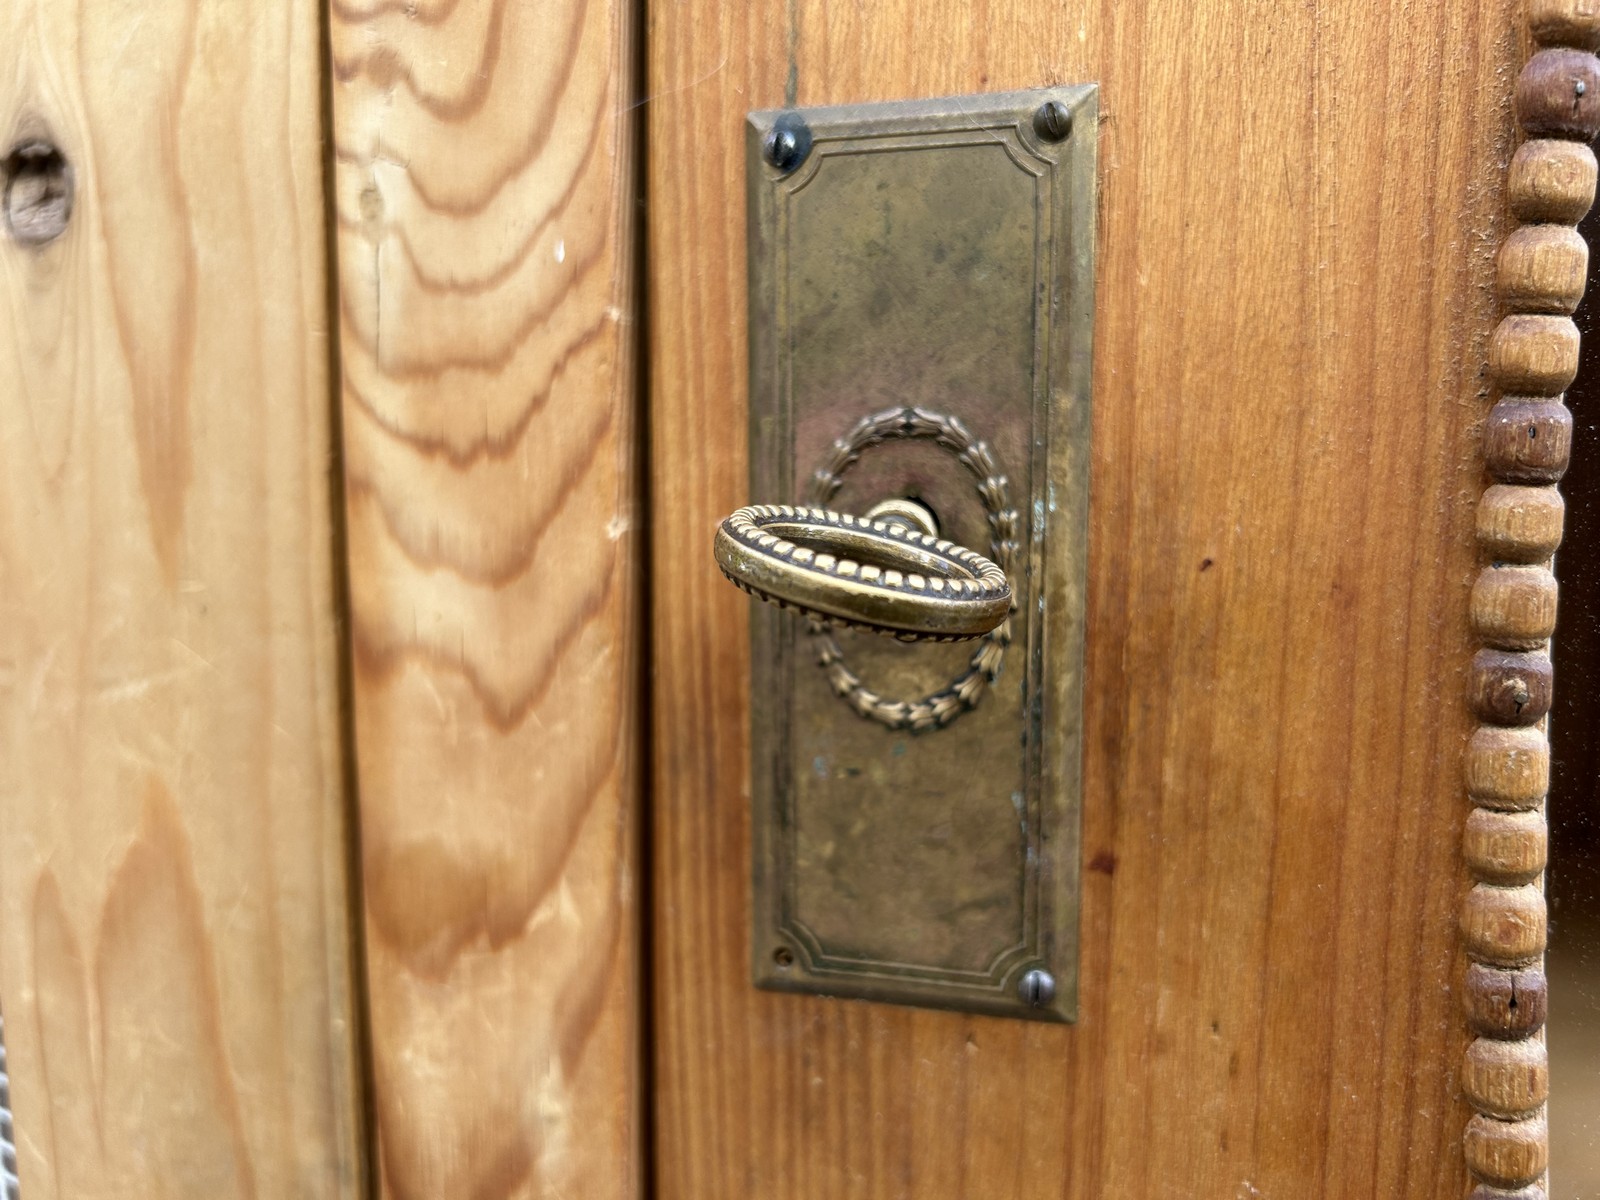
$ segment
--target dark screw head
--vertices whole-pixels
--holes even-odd
[[[1054,999],[1056,988],[1055,981],[1052,975],[1046,970],[1035,968],[1024,975],[1019,985],[1019,997],[1031,1007],[1038,1008],[1048,1005]]]
[[[805,159],[811,150],[813,142],[811,131],[799,114],[791,112],[780,115],[764,141],[764,157],[771,166],[785,174],[793,172]]]
[[[1045,103],[1034,113],[1033,126],[1036,133],[1041,139],[1050,142],[1058,142],[1064,140],[1071,132],[1072,114],[1067,105],[1060,101],[1051,100]]]
[[[771,130],[766,134],[763,144],[763,155],[768,164],[785,175],[793,173],[807,158],[813,148],[813,135],[801,114],[793,110],[778,115]]]

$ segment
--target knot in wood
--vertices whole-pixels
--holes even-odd
[[[65,231],[72,212],[74,183],[72,167],[58,147],[48,140],[34,138],[20,142],[12,147],[3,164],[3,212],[7,230],[16,241],[29,246],[43,245],[58,237]]]

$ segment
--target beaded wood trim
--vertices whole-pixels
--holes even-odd
[[[1498,397],[1484,429],[1484,459],[1491,482],[1478,504],[1477,537],[1484,560],[1469,599],[1471,625],[1481,644],[1469,672],[1469,701],[1479,722],[1466,748],[1464,774],[1470,803],[1462,849],[1473,882],[1463,902],[1459,926],[1469,961],[1463,994],[1471,1035],[1461,1074],[1462,1090],[1475,1111],[1464,1134],[1465,1161],[1474,1181],[1469,1200],[1546,1200],[1548,1059],[1543,1033],[1547,1007],[1543,958],[1548,927],[1542,881],[1547,855],[1546,793],[1549,780],[1549,748],[1545,727],[1552,686],[1549,640],[1554,629],[1557,585],[1550,566],[1562,533],[1565,507],[1556,487],[1569,459],[1573,420],[1561,397],[1577,372],[1579,335],[1571,316],[1584,292],[1588,252],[1575,227],[1595,198],[1597,160],[1587,144],[1600,126],[1600,0],[1528,0],[1528,23],[1537,48],[1517,80],[1514,107],[1525,139],[1510,164],[1507,185],[1511,213],[1519,223],[1500,248],[1495,282],[1503,315],[1489,342],[1489,370]]]

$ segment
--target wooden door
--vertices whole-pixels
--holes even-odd
[[[0,1000],[22,1197],[813,1200],[1405,1196],[1535,1200],[1544,1169],[1542,712],[1570,379],[1584,252],[1568,231],[1593,198],[1600,20],[1591,0],[1042,3],[1038,0],[305,0],[245,9],[226,0],[8,0],[0,9],[0,291]],[[764,992],[750,986],[749,601],[717,577],[710,533],[748,494],[743,117],[748,110],[1078,84],[1101,86],[1078,1021],[1056,1026]]]
[[[1472,1161],[1492,1179],[1539,1173],[1542,1083],[1542,1048],[1526,1040],[1473,1043],[1470,1105],[1460,1074],[1471,1036],[1462,1005],[1476,996],[1455,926],[1472,879],[1462,861],[1468,669],[1489,621],[1469,625],[1484,416],[1501,379],[1485,372],[1497,316],[1496,249],[1508,229],[1504,177],[1516,137],[1509,86],[1527,53],[1519,3],[1088,4],[687,0],[653,5],[649,37],[650,478],[653,521],[653,1015],[658,1191],[666,1200],[809,1197],[1460,1197],[1470,1187],[1461,1142],[1474,1106],[1498,1117],[1473,1126]],[[1079,1020],[1069,1029],[769,993],[748,986],[748,601],[721,581],[703,547],[714,522],[748,496],[742,116],[746,110],[1006,90],[1082,80],[1100,83],[1098,281],[1095,309]],[[1543,925],[1535,888],[1470,891],[1469,949],[1525,962]],[[1543,854],[1538,814],[1507,817],[1524,852]],[[1583,6],[1534,5],[1549,37],[1551,13]]]

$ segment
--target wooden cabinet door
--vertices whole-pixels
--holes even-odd
[[[1569,230],[1593,200],[1600,19],[1591,0],[1191,0],[309,0],[243,7],[225,0],[0,4],[0,292],[0,997],[21,1196],[438,1200],[1102,1200],[1413,1197],[1536,1200],[1544,1173],[1543,800],[1555,548],[1584,250]],[[761,991],[750,985],[750,601],[717,577],[711,533],[749,494],[744,117],[748,111],[1067,85],[1100,85],[1077,1021],[1052,1025]]]
[[[1464,1097],[1465,1004],[1508,974],[1469,979],[1456,923],[1462,904],[1475,956],[1527,962],[1543,932],[1536,869],[1475,860],[1505,888],[1475,887],[1463,862],[1463,749],[1480,719],[1468,706],[1469,668],[1491,622],[1469,625],[1484,413],[1506,379],[1485,372],[1497,319],[1495,252],[1507,225],[1505,170],[1516,140],[1510,86],[1527,52],[1519,3],[1091,4],[682,0],[650,6],[648,125],[653,698],[653,1049],[657,1187],[666,1200],[846,1197],[1460,1197],[1470,1187],[1461,1142],[1474,1106],[1509,1119],[1474,1125],[1473,1161],[1495,1178],[1539,1171],[1542,1050],[1533,1040],[1474,1043]],[[747,980],[750,877],[747,599],[721,581],[704,547],[716,519],[753,498],[747,491],[743,116],[746,110],[995,91],[1089,80],[1101,87],[1078,1022],[1057,1027],[756,991]],[[1581,5],[1539,4],[1542,37],[1568,36]],[[1542,856],[1542,821],[1519,815],[1518,851]],[[1520,1069],[1528,1087],[1511,1098],[1495,1090]],[[1516,326],[1495,337],[1496,353],[1520,348]],[[1543,763],[1542,735],[1529,729],[1528,754]]]

